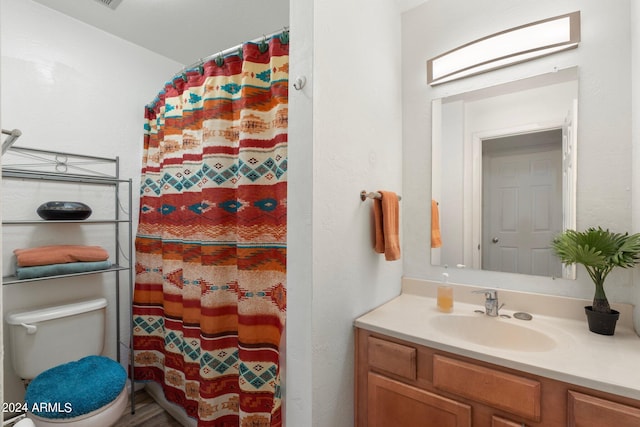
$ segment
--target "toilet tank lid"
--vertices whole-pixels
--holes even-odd
[[[6,319],[7,323],[11,325],[30,324],[66,317],[97,310],[104,308],[107,304],[107,300],[103,298],[96,299],[71,303],[62,305],[38,308],[27,311],[14,311],[7,314]]]

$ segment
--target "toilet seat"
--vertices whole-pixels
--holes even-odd
[[[69,426],[106,427],[114,424],[123,412],[127,402],[126,371],[118,362],[103,356],[88,356],[79,360],[53,367],[41,373],[29,384],[25,397],[30,419],[34,420],[37,426]]]
[[[27,418],[31,419],[37,427],[109,427],[115,424],[122,415],[127,405],[128,399],[128,392],[126,386],[115,400],[103,407],[89,413],[72,418],[62,418],[56,419],[40,417],[28,412]]]

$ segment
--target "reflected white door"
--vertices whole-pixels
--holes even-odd
[[[482,268],[488,270],[558,277],[562,274],[560,261],[553,255],[550,245],[554,235],[562,230],[562,160],[561,143],[556,146],[522,150],[517,149],[487,154],[484,161],[483,176],[483,253]]]

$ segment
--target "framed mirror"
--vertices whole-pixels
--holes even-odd
[[[440,243],[432,240],[431,261],[432,265],[450,265],[468,268],[553,277],[575,278],[574,269],[562,265],[552,252],[550,245],[553,237],[564,229],[575,228],[576,218],[575,202],[577,133],[578,68],[572,68],[447,97],[432,101],[432,214],[440,220],[432,225],[432,233],[440,233]]]

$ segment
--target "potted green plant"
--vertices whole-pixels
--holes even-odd
[[[640,260],[640,233],[631,235],[627,233],[621,234],[593,227],[583,231],[567,230],[556,236],[552,243],[552,249],[564,264],[581,264],[585,267],[595,286],[595,292],[592,306],[585,307],[589,328],[593,332],[605,335],[614,335],[615,325],[619,317],[619,312],[611,309],[604,289],[604,283],[608,274],[616,267],[627,268],[635,266]]]

